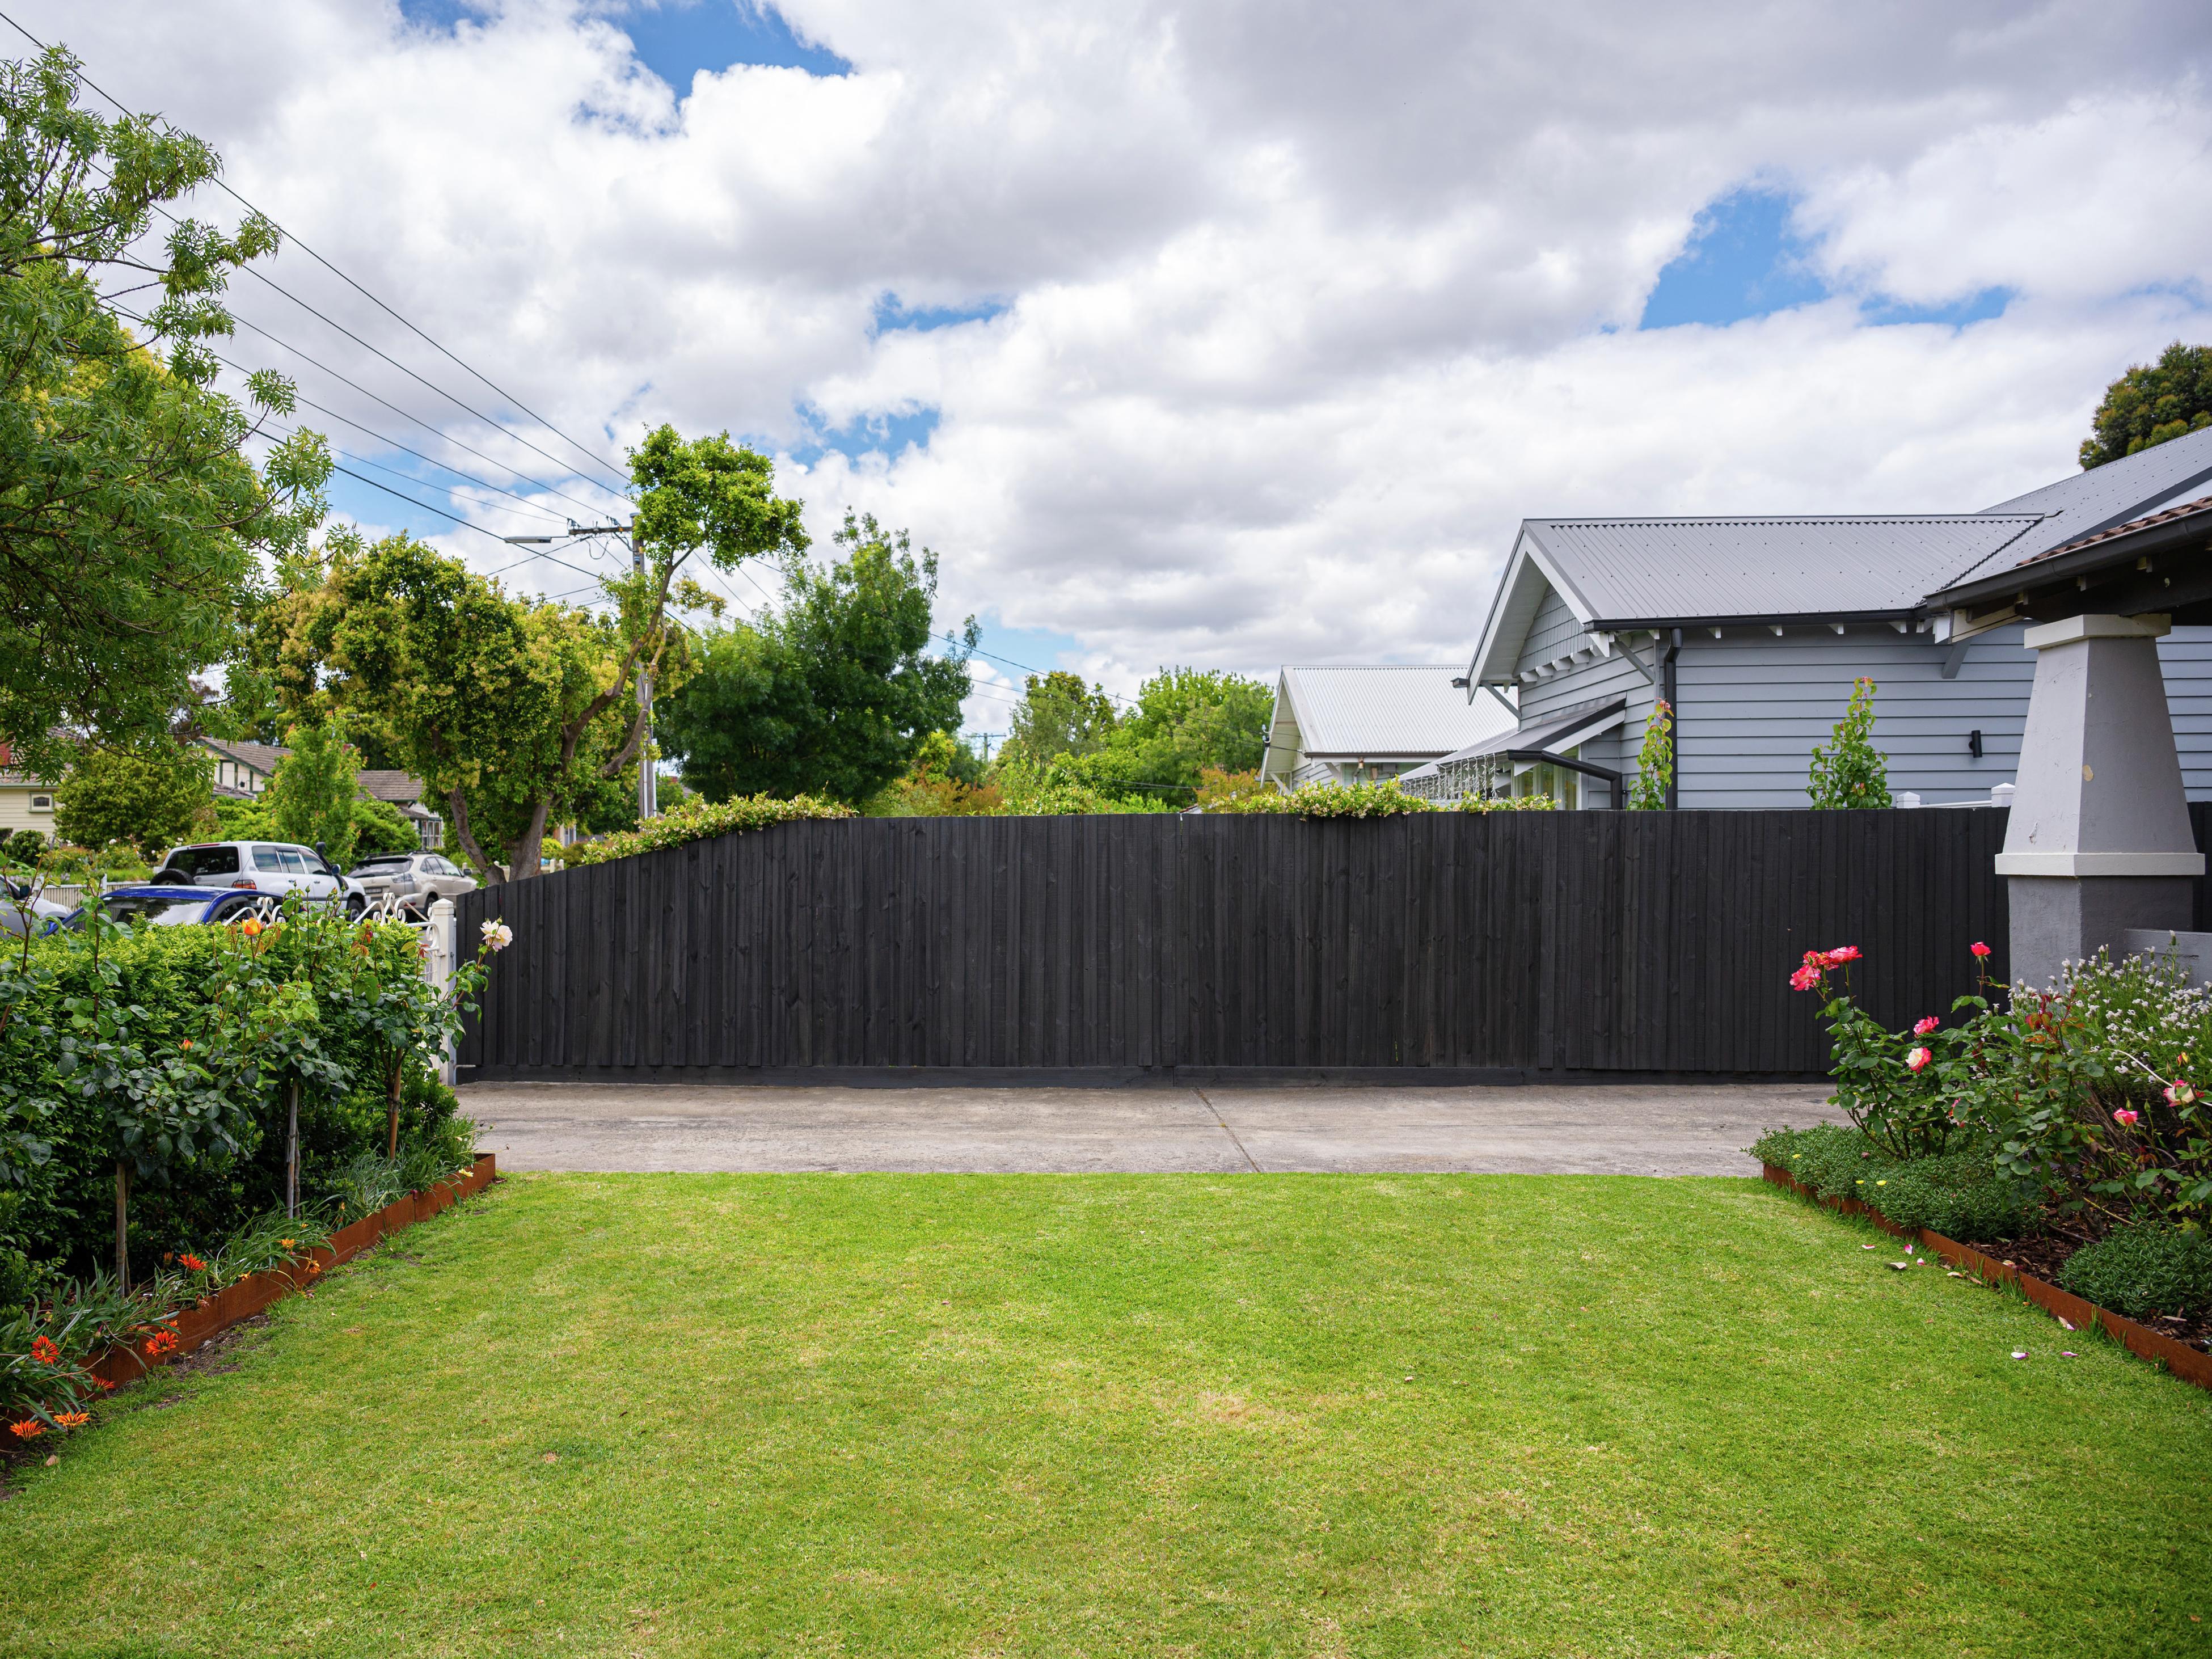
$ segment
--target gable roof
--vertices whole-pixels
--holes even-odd
[[[1899,619],[1923,613],[1928,594],[2011,567],[2194,498],[2212,481],[2212,428],[2205,428],[1968,514],[1861,516],[1857,515],[1525,520],[1469,668],[1470,686],[1510,683],[1546,587],[1556,592],[1589,631],[1701,624]]]
[[[204,736],[198,740],[206,748],[262,773],[273,775],[279,762],[289,757],[289,747],[246,741],[235,741]]]
[[[1426,759],[1445,755],[1513,725],[1513,717],[1492,698],[1474,708],[1452,683],[1456,671],[1449,665],[1285,666],[1281,671],[1270,731],[1270,756],[1293,748],[1308,757],[1341,760]]]

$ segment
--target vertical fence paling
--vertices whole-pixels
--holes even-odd
[[[1814,999],[1789,993],[1784,979],[1806,948],[1857,942],[1869,954],[1854,978],[1871,1012],[1893,1026],[1948,1006],[1975,983],[1967,944],[1986,939],[2005,965],[2006,893],[1993,868],[2007,814],[1996,809],[1936,812],[1712,812],[1433,815],[1375,823],[1205,816],[868,820],[794,823],[471,892],[429,941],[439,971],[451,975],[456,939],[500,915],[517,927],[460,1054],[465,1077],[623,1076],[942,1068],[1082,1072],[1250,1066],[1291,1071],[1412,1067],[1696,1074],[1809,1074],[1826,1063]],[[2212,811],[2191,808],[2202,842]]]

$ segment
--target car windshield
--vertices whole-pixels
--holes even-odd
[[[204,877],[236,875],[240,870],[239,853],[235,847],[225,845],[181,846],[169,854],[164,867],[197,880]]]
[[[388,872],[404,866],[407,862],[407,855],[378,855],[363,860],[355,866],[354,873]]]
[[[171,892],[110,895],[104,908],[111,918],[124,922],[141,916],[159,925],[195,921],[213,895],[186,890]]]

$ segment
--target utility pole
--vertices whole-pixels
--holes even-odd
[[[637,797],[637,812],[641,822],[657,814],[657,780],[651,756],[653,693],[650,672],[641,655],[636,690],[637,702],[645,729],[639,756],[640,771]],[[546,536],[513,536],[501,538],[512,545],[536,545],[602,535],[619,535],[629,538],[634,575],[642,577],[645,566],[635,532],[635,522],[625,525],[611,523],[590,526],[580,526],[571,520],[566,538]]]

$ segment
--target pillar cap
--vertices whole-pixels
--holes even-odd
[[[2006,851],[1995,855],[1995,872],[2000,876],[2080,878],[2120,877],[2200,877],[2206,872],[2206,858],[2203,853],[2113,851]]]
[[[2022,642],[2027,648],[2039,650],[2094,638],[2160,638],[2170,632],[2170,616],[2155,613],[2130,617],[2106,614],[2086,614],[2032,627],[2025,630]]]

